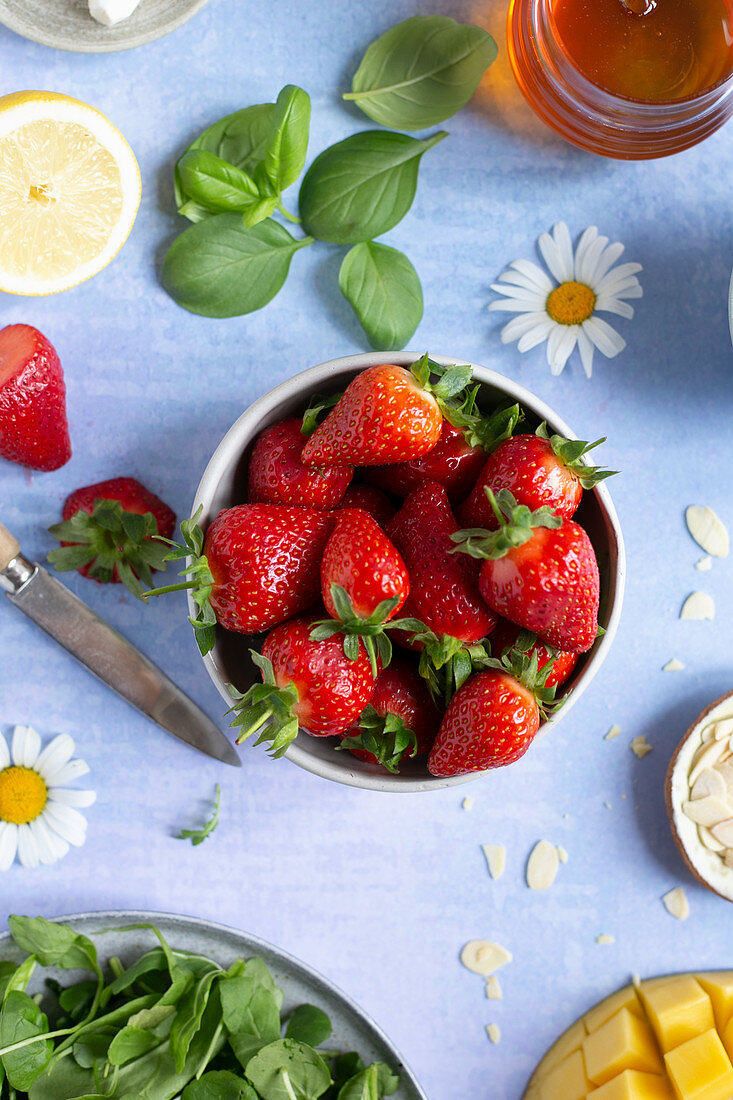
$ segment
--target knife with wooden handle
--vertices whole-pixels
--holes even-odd
[[[65,648],[102,681],[161,727],[189,745],[227,764],[241,767],[241,761],[233,746],[219,728],[166,676],[145,656],[42,567],[24,557],[17,539],[0,523],[0,587],[11,602]]]

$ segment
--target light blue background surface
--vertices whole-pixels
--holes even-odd
[[[609,163],[565,146],[536,121],[511,81],[504,42],[505,5],[387,0],[258,3],[253,0],[213,0],[200,16],[167,39],[130,53],[95,57],[52,52],[0,29],[1,93],[34,86],[67,92],[97,105],[121,127],[139,156],[145,188],[133,235],[116,261],[96,279],[60,297],[37,300],[0,299],[1,323],[29,321],[54,341],[66,369],[74,458],[55,475],[35,475],[5,463],[0,468],[0,514],[30,554],[44,556],[65,495],[74,487],[121,473],[138,476],[184,516],[208,456],[240,411],[274,383],[316,362],[365,348],[360,329],[337,292],[338,249],[320,245],[296,256],[287,286],[267,310],[246,318],[215,322],[182,312],[160,289],[155,272],[179,223],[172,212],[171,171],[175,157],[201,128],[240,106],[272,99],[287,81],[302,84],[313,96],[312,154],[366,124],[337,98],[368,42],[402,17],[433,10],[484,22],[500,44],[500,56],[478,101],[446,125],[452,136],[424,159],[416,204],[388,241],[407,250],[424,280],[426,315],[412,346],[483,363],[517,379],[548,401],[584,438],[609,437],[602,459],[624,473],[611,484],[627,539],[630,567],[625,613],[613,652],[593,686],[557,729],[517,765],[463,788],[430,795],[388,796],[332,785],[247,747],[241,773],[214,764],[175,743],[110,694],[11,608],[0,603],[0,724],[31,722],[45,735],[68,730],[90,765],[99,800],[89,813],[88,845],[53,868],[29,872],[16,866],[0,880],[0,922],[12,911],[53,914],[110,907],[140,907],[205,916],[262,935],[326,973],[376,1017],[416,1070],[431,1100],[517,1100],[539,1056],[576,1015],[636,972],[733,965],[733,909],[692,882],[673,848],[663,805],[662,782],[670,753],[697,711],[732,685],[733,562],[716,562],[710,574],[694,572],[700,554],[684,529],[683,509],[692,502],[712,505],[730,524],[731,386],[733,359],[725,311],[733,252],[733,130],[729,127],[695,150],[655,164]],[[642,262],[645,295],[632,322],[618,322],[630,346],[615,362],[598,357],[589,382],[575,360],[554,380],[539,349],[525,357],[498,341],[501,316],[487,314],[490,284],[508,261],[533,254],[535,238],[562,217],[576,234],[590,223],[627,244],[626,258]],[[68,584],[158,661],[214,716],[224,709],[197,655],[181,595],[145,609],[117,588],[102,589],[74,575]],[[501,973],[504,1002],[486,1001],[481,980],[458,965],[458,950],[473,937],[494,938],[514,951],[514,962]],[[565,845],[571,858],[550,892],[533,895],[524,884],[525,857],[540,837]],[[214,838],[196,850],[172,836],[204,815],[216,780],[223,788],[222,823]],[[679,604],[696,587],[716,597],[716,623],[680,623]],[[692,916],[679,925],[662,908],[660,895],[679,883],[689,891]],[[506,843],[508,871],[492,884],[479,844]],[[627,745],[645,732],[655,752],[638,762]],[[483,1029],[491,1021],[502,1026],[502,1045],[490,1047]],[[687,664],[680,674],[660,672],[673,655]],[[624,731],[614,743],[602,739],[612,722]],[[617,937],[613,947],[594,944],[602,931]],[[464,793],[477,800],[471,813],[460,809]]]

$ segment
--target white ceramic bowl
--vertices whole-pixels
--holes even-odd
[[[732,273],[729,291],[729,325],[732,342],[733,340],[733,273]]]
[[[220,510],[245,501],[249,452],[254,439],[266,426],[302,411],[312,395],[343,389],[359,370],[387,361],[407,367],[419,358],[419,354],[374,352],[343,357],[315,366],[289,379],[261,397],[242,414],[217,447],[203,475],[194,500],[193,511],[203,507],[202,523],[205,528]],[[606,631],[590,653],[583,656],[567,686],[573,689],[566,703],[542,727],[543,732],[561,719],[585,690],[604,661],[615,636],[621,610],[625,577],[625,552],[619,522],[607,488],[603,482],[585,495],[577,517],[587,530],[597,554],[601,577],[601,600],[599,620]],[[329,779],[351,786],[402,793],[429,790],[471,782],[484,772],[445,779],[430,776],[423,760],[403,764],[403,774],[393,776],[383,769],[358,760],[347,752],[335,752],[332,739],[313,738],[302,731],[286,752],[287,757],[302,768]],[[204,660],[209,674],[224,699],[230,704],[229,682],[244,692],[258,677],[248,655],[253,639],[221,630],[213,651]],[[508,398],[519,403],[538,423],[544,419],[552,431],[573,439],[577,437],[552,409],[523,387],[487,368],[470,363],[490,402]],[[438,364],[449,365],[457,361],[443,356],[431,356]],[[196,612],[189,597],[191,615]]]

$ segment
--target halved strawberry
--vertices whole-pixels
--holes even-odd
[[[322,510],[329,510],[338,507],[353,476],[353,469],[348,466],[333,466],[315,467],[303,465],[301,454],[308,438],[303,431],[303,421],[299,418],[288,418],[265,429],[256,439],[249,462],[248,479],[248,499],[251,504],[257,502],[307,507]]]
[[[546,507],[533,512],[526,506],[517,504],[511,493],[503,489],[495,496],[489,488],[488,492],[499,528],[495,531],[477,529],[461,531],[452,536],[457,549],[476,558],[484,559],[479,578],[479,588],[484,599],[496,613],[537,634],[542,641],[561,650],[577,653],[587,652],[597,638],[600,583],[598,566],[593,547],[585,530],[572,520],[566,520]]]
[[[362,651],[354,661],[344,655],[341,640],[337,637],[314,641],[311,635],[316,622],[315,616],[303,616],[281,624],[269,633],[262,647],[262,655],[252,650],[252,659],[261,671],[263,683],[255,685],[237,699],[232,710],[237,714],[231,724],[239,730],[237,744],[255,733],[260,733],[256,743],[270,742],[272,756],[282,756],[300,728],[314,736],[328,737],[340,734],[349,728],[366,707],[374,689],[374,680],[368,659]]]
[[[408,461],[426,453],[434,447],[440,437],[443,416],[441,408],[465,388],[472,376],[469,366],[454,366],[447,370],[432,363],[426,355],[409,370],[389,363],[365,369],[354,378],[327,417],[315,430],[303,449],[302,460],[307,466],[340,465],[365,466]]]
[[[72,456],[66,412],[66,391],[62,367],[54,347],[37,329],[25,324],[13,324],[0,330],[0,457],[40,471],[53,471],[66,464]]]
[[[497,521],[486,493],[487,487],[496,494],[503,489],[510,491],[517,502],[533,511],[547,506],[562,517],[570,519],[579,505],[584,491],[616,472],[586,464],[584,456],[606,440],[601,438],[592,443],[578,440],[569,440],[559,435],[549,433],[543,422],[534,434],[517,435],[502,442],[488,458],[471,493],[458,510],[458,518],[463,526],[496,529]]]

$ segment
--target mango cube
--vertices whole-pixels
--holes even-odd
[[[552,1047],[543,1060],[541,1067],[543,1075],[568,1057],[568,1055],[580,1049],[587,1032],[583,1023],[580,1019],[566,1032],[560,1038]]]
[[[715,1027],[715,1022],[710,998],[693,976],[689,974],[676,977],[664,983],[642,983],[640,993],[650,1022],[663,1053],[669,1052],[689,1040]]]
[[[665,1055],[665,1063],[678,1100],[730,1100],[733,1095],[733,1068],[718,1034],[713,1028],[706,1032],[688,1041]]]
[[[540,1080],[538,1100],[584,1100],[592,1086],[586,1074],[583,1053],[578,1049],[557,1065],[545,1076]]]
[[[599,1029],[602,1025],[622,1008],[626,1008],[634,1015],[644,1018],[644,1011],[634,986],[630,985],[609,996],[586,1014],[582,1019],[589,1034]]]
[[[626,1069],[621,1075],[614,1078],[599,1088],[594,1090],[588,1094],[588,1100],[675,1100],[673,1091],[666,1077]]]
[[[583,1041],[583,1050],[588,1077],[597,1087],[604,1084],[627,1069],[637,1070],[642,1072],[663,1074],[663,1068],[652,1030],[645,1021],[633,1015],[627,1008],[623,1008]]]
[[[711,999],[717,1029],[721,1035],[733,1016],[733,971],[722,971],[696,975],[698,982]]]

